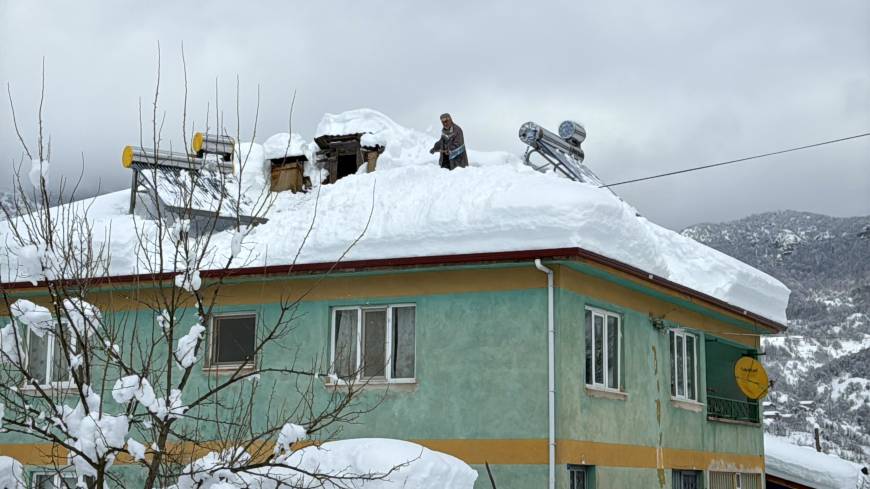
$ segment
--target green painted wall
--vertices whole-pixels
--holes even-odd
[[[295,314],[300,318],[292,333],[282,340],[286,348],[271,348],[264,353],[264,365],[288,365],[294,360],[303,367],[328,358],[330,309],[335,306],[416,303],[416,385],[366,391],[365,402],[379,407],[359,418],[359,424],[343,425],[338,437],[384,437],[406,439],[546,439],[547,433],[546,280],[541,273],[541,288],[515,291],[485,292],[360,300],[303,302]],[[668,333],[653,328],[646,311],[633,311],[560,289],[556,294],[557,388],[557,438],[654,447],[658,445],[671,448],[751,454],[763,454],[761,428],[708,422],[705,412],[694,412],[672,406],[670,397]],[[617,312],[623,316],[625,400],[600,399],[588,395],[584,383],[584,308],[589,305]],[[494,465],[499,489],[544,487],[547,472],[546,465]],[[596,468],[598,487],[659,487],[656,469]],[[263,376],[256,403],[255,419],[265,419],[271,389],[293,402],[298,394],[294,380],[284,377],[273,379]],[[260,323],[274,321],[279,309],[274,305],[252,305],[221,308],[218,312],[257,312]],[[211,380],[199,367],[185,399],[192,397]],[[127,319],[135,319],[141,332],[154,326],[150,314],[136,313]],[[699,364],[704,366],[707,343],[699,332]],[[484,468],[475,465],[479,472],[477,488],[490,487]],[[567,466],[558,465],[559,486],[567,488]],[[700,392],[717,379],[705,376],[703,368],[699,376]],[[325,402],[332,391],[325,387],[319,388],[317,402]],[[19,443],[7,435],[0,435],[0,443]],[[661,419],[657,421],[655,401],[661,401]],[[228,392],[228,401],[239,393]]]

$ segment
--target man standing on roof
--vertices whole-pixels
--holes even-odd
[[[430,151],[430,155],[440,151],[440,166],[451,170],[458,167],[468,167],[468,160],[464,142],[464,137],[462,129],[454,123],[449,113],[446,113],[439,116],[443,127],[441,137]]]

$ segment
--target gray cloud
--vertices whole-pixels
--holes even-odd
[[[214,118],[215,86],[225,125],[235,132],[235,83],[238,75],[243,139],[250,138],[259,85],[260,101],[257,140],[286,129],[290,94],[298,91],[293,128],[309,138],[322,114],[366,106],[381,110],[403,125],[424,129],[435,125],[442,111],[452,111],[474,149],[523,151],[515,131],[527,119],[553,127],[567,117],[588,125],[587,162],[606,181],[611,182],[870,130],[870,3],[858,1],[806,2],[731,2],[720,4],[689,2],[422,2],[275,2],[246,7],[236,2],[17,2],[0,0],[0,82],[11,84],[19,119],[32,145],[42,56],[46,58],[46,124],[52,138],[52,169],[72,178],[84,167],[83,192],[117,190],[128,185],[129,174],[118,164],[122,146],[138,142],[139,98],[149,122],[156,72],[157,41],[162,47],[160,110],[167,113],[163,144],[183,145],[180,121],[183,92],[180,46],[183,41],[188,62],[189,118],[201,128],[208,112]],[[646,216],[669,227],[735,218],[754,212],[791,208],[837,215],[870,214],[870,139],[616,188]],[[4,168],[0,176],[0,190],[9,189],[9,167],[21,157],[6,104],[0,104],[0,145]]]

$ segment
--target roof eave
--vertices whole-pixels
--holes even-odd
[[[475,253],[361,260],[351,260],[339,262],[329,262],[237,268],[226,270],[204,270],[200,272],[201,278],[220,277],[235,277],[255,275],[274,275],[296,273],[310,273],[367,269],[470,264],[476,263],[520,261],[539,259],[564,259],[579,258],[588,260],[622,272],[648,283],[653,283],[676,292],[687,295],[723,309],[769,328],[776,333],[783,332],[787,329],[786,325],[739,307],[717,298],[625,263],[579,247]],[[162,280],[171,279],[176,273],[167,272],[154,274],[136,274],[104,277],[93,279],[90,283],[118,283],[147,280]],[[12,289],[24,289],[44,286],[46,282],[42,281],[34,285],[30,282],[3,283],[2,287]]]

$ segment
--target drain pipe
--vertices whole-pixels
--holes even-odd
[[[535,267],[540,271],[547,274],[548,302],[548,461],[549,467],[548,489],[555,489],[555,452],[556,448],[555,431],[555,342],[554,309],[554,274],[553,270],[543,265],[540,259],[535,259]]]

